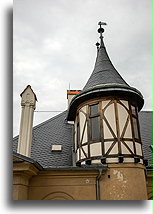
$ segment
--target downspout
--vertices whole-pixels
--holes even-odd
[[[96,200],[100,200],[100,188],[99,181],[102,175],[102,169],[99,169],[99,173],[97,177],[96,178]]]

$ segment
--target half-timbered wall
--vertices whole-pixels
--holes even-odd
[[[141,141],[140,136],[138,116],[137,107],[132,104],[128,101],[123,99],[104,99],[103,99],[85,103],[78,109],[76,118],[75,123],[75,143],[76,161],[82,164],[89,163],[87,164],[96,163],[115,163],[130,162],[143,163],[143,158]]]

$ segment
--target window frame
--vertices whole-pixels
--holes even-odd
[[[88,105],[89,113],[89,141],[92,142],[100,142],[101,140],[101,131],[100,112],[99,104],[101,103],[97,102],[94,102],[96,103],[92,103]],[[93,118],[97,118],[98,120],[99,131],[99,135],[98,137],[93,139],[92,136],[92,120]],[[97,108],[98,110],[96,114],[91,114],[91,106],[94,106],[97,105]]]

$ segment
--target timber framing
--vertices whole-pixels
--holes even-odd
[[[77,128],[76,133],[78,129],[81,134],[77,141],[77,148],[75,148],[75,153],[79,152],[79,157],[77,161],[82,162],[88,160],[88,163],[91,164],[91,160],[102,160],[105,158],[117,158],[122,155],[122,159],[127,158],[132,158],[133,162],[143,160],[143,155],[137,154],[136,146],[135,144],[137,143],[141,145],[140,128],[138,117],[138,110],[136,106],[136,102],[120,97],[108,96],[110,97],[104,97],[92,99],[88,101],[83,103],[78,107],[77,114]],[[114,111],[116,131],[114,131],[105,114],[106,110],[113,104]],[[118,105],[120,105],[124,108],[127,114],[123,128],[121,133],[121,128],[119,122],[119,112]],[[98,137],[97,135],[97,139],[93,139],[92,134],[92,119],[97,117],[97,120],[100,132]],[[101,155],[93,156],[91,154],[91,144],[101,143]],[[81,133],[79,127],[81,122],[79,117],[80,111],[85,117],[84,125],[82,123],[83,129]],[[112,136],[111,138],[105,138],[104,133],[104,122]],[[124,136],[128,127],[130,125],[132,134],[131,138]],[[94,114],[91,114],[91,107],[97,105],[98,112]],[[118,150],[117,154],[110,154],[117,143]],[[86,126],[87,128],[87,142],[83,142]],[[128,154],[124,153],[122,150],[122,144],[128,150]],[[108,142],[112,142],[110,147],[106,151],[105,146]],[[130,148],[127,142],[133,143],[133,149]],[[103,108],[102,104],[103,101],[109,101]],[[136,128],[138,131],[138,136],[137,138],[135,132]],[[121,101],[125,101],[129,104],[127,106]],[[135,108],[135,115],[132,111],[132,108]],[[83,107],[86,107],[86,112],[83,111]],[[134,124],[133,117],[136,120],[136,124]],[[85,146],[87,146],[87,151],[84,150]],[[82,152],[85,158],[81,157]]]

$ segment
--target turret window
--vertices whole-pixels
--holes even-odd
[[[99,122],[99,118],[97,117],[92,118],[90,119],[91,123],[91,139],[94,140],[100,140],[100,133]]]
[[[91,137],[91,141],[100,141],[100,115],[98,109],[98,104],[93,104],[95,105],[90,105],[90,115],[89,119],[90,117]]]
[[[134,135],[136,139],[139,139],[138,131],[137,120],[137,119],[133,117],[133,123],[134,131]]]
[[[132,119],[133,124],[134,138],[139,139],[140,137],[139,138],[138,124],[138,123],[137,108],[135,106],[131,105]]]
[[[93,104],[95,105],[91,105],[90,108],[90,116],[93,116],[98,114],[98,104]]]

